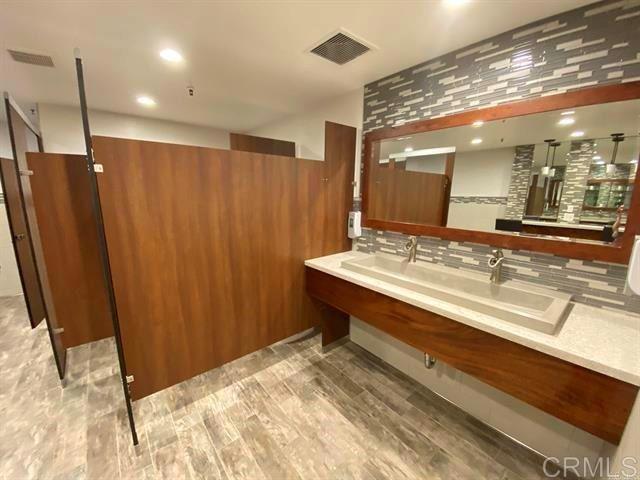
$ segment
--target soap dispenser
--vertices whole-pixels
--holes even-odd
[[[634,240],[631,256],[628,268],[627,279],[625,289],[625,293],[631,294],[640,295],[640,236],[636,236]]]

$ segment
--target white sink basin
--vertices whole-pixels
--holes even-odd
[[[566,317],[565,313],[569,307],[571,296],[514,281],[507,281],[498,285],[490,283],[489,277],[474,273],[422,262],[410,263],[404,258],[398,256],[378,253],[361,258],[342,261],[343,268],[456,305],[488,315],[547,334],[553,334]]]

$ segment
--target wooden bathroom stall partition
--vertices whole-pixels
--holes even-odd
[[[356,135],[355,128],[326,123],[326,162],[290,157],[93,136],[94,158],[105,170],[97,176],[118,315],[128,374],[135,378],[130,385],[132,398],[136,400],[319,324],[325,312],[305,294],[303,260],[350,249],[346,223],[351,198]]]
[[[44,256],[32,194],[30,179],[30,172],[26,158],[27,152],[35,148],[29,145],[29,138],[33,138],[35,134],[27,125],[24,119],[8,96],[5,96],[5,103],[16,170],[20,195],[23,201],[27,232],[31,241],[31,250],[36,269],[38,283],[43,302],[48,332],[59,377],[63,380],[66,369],[66,357],[67,351],[63,344],[61,336],[62,332],[55,310],[50,285],[48,279],[46,262]],[[41,150],[41,141],[38,136],[36,149]]]
[[[371,217],[382,220],[424,224],[431,225],[443,225],[443,218],[446,222],[445,208],[448,204],[447,186],[448,182],[447,175],[441,174],[420,172],[394,168],[384,168],[376,167],[372,173],[371,200]]]
[[[31,246],[31,241],[28,230],[26,216],[18,182],[17,170],[13,159],[1,158],[0,163],[0,174],[10,232],[23,293],[31,327],[35,328],[45,319],[46,314],[38,278],[38,274]]]
[[[110,318],[108,301],[103,281],[95,220],[91,206],[91,193],[84,155],[41,153],[27,153],[27,164],[33,173],[30,178],[31,189],[54,306],[59,323],[63,329],[62,338],[64,346],[68,348],[113,336],[113,326]]]

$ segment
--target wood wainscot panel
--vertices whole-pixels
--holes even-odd
[[[404,342],[482,381],[579,428],[615,444],[619,443],[638,391],[638,387],[537,351],[425,310],[311,268],[306,267],[306,287],[309,294],[333,307],[358,318]]]

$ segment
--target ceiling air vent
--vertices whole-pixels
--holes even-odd
[[[314,54],[340,65],[343,65],[353,60],[363,54],[371,50],[371,47],[366,45],[361,41],[354,38],[346,32],[340,31],[310,50]]]
[[[52,59],[50,56],[37,54],[14,50],[9,49],[8,51],[14,61],[34,65],[48,67],[55,67]]]

